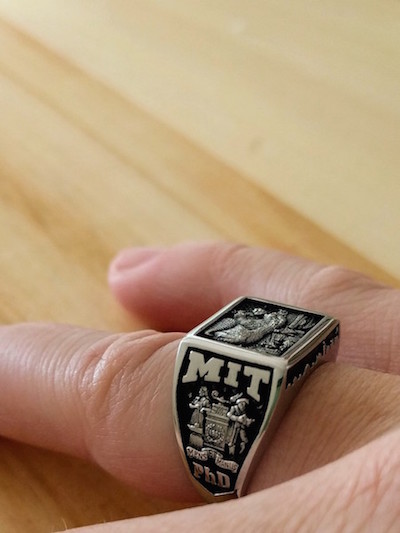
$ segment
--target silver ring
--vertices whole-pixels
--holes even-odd
[[[339,335],[339,321],[323,314],[258,298],[242,297],[232,302],[187,334],[180,343],[176,360],[173,393],[173,408],[175,431],[183,460],[192,481],[207,501],[219,501],[244,495],[251,473],[277,425],[307,376],[320,364],[336,359]]]

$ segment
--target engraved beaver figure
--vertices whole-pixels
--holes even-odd
[[[276,312],[266,313],[262,308],[256,308],[251,311],[240,310],[235,313],[233,318],[224,319],[216,324],[205,333],[213,334],[214,339],[233,344],[249,345],[259,341],[270,333],[277,331],[286,326],[288,311],[285,309],[280,309]]]

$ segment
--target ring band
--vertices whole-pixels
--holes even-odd
[[[339,321],[331,317],[312,311],[257,298],[243,297],[232,302],[187,334],[180,343],[176,360],[173,393],[173,404],[175,431],[182,456],[191,480],[207,501],[219,501],[244,495],[251,472],[280,420],[307,376],[320,364],[336,359],[339,335]]]

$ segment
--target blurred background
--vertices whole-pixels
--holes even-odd
[[[118,308],[107,291],[106,274],[109,261],[122,246],[168,244],[185,240],[223,239],[279,248],[320,261],[344,264],[390,284],[400,286],[400,179],[400,4],[397,0],[299,1],[257,0],[247,2],[234,0],[0,0],[0,319],[4,324],[24,320],[52,320],[117,331],[140,326]],[[0,532],[41,532],[176,508],[176,504],[151,500],[116,483],[90,465],[4,440],[0,442]]]

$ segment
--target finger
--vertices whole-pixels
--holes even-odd
[[[114,335],[67,326],[22,324],[0,328],[0,433],[8,437],[93,460],[106,470],[120,479],[149,493],[174,499],[195,499],[194,489],[186,476],[175,439],[172,417],[172,385],[175,354],[181,334],[161,334],[149,331]],[[251,491],[281,482],[320,466],[375,438],[400,423],[400,412],[397,401],[400,394],[400,379],[396,376],[327,363],[310,376],[275,434],[250,484]]]
[[[188,531],[199,532],[235,531],[310,532],[323,531],[327,532],[346,531],[395,531],[400,518],[400,510],[398,504],[398,495],[400,491],[400,461],[397,451],[400,444],[400,432],[386,436],[343,458],[322,468],[270,489],[264,490],[246,498],[212,505],[202,508],[188,509],[165,514],[88,527],[71,531],[83,533],[101,533],[106,531],[112,533]]]
[[[400,292],[381,285],[362,275],[339,267],[325,266],[277,251],[226,244],[207,243],[199,244],[188,243],[167,249],[152,249],[150,253],[143,249],[132,249],[124,251],[115,259],[110,268],[109,280],[112,290],[121,303],[132,312],[140,314],[149,324],[162,330],[189,330],[231,300],[242,295],[256,296],[316,310],[339,318],[342,322],[341,359],[356,365],[391,372],[400,373],[400,358],[398,354],[400,347]]]
[[[92,460],[120,479],[150,492],[180,498],[185,489],[189,498],[195,494],[185,476],[174,436],[171,403],[174,359],[181,334],[161,334],[151,331],[121,334],[87,330],[70,326],[43,324],[20,324],[0,327],[0,433],[7,437]]]

